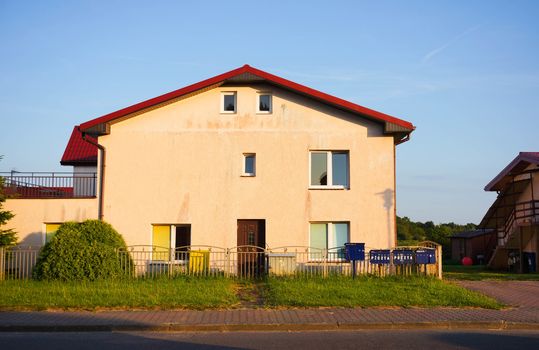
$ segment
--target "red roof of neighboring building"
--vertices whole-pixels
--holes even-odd
[[[485,186],[485,191],[498,191],[502,190],[513,175],[521,172],[525,169],[531,164],[535,164],[539,165],[539,152],[520,152],[514,160],[508,165],[492,180]]]
[[[97,134],[102,134],[104,129],[103,126],[112,121],[138,111],[148,108],[175,98],[177,98],[214,85],[219,85],[229,81],[256,81],[256,79],[267,82],[309,97],[328,104],[360,115],[374,120],[384,122],[386,126],[386,131],[391,132],[398,132],[408,134],[415,129],[414,125],[407,121],[393,117],[313,89],[282,78],[252,67],[248,65],[244,66],[188,86],[142,102],[136,104],[86,122],[80,125],[80,129],[84,132],[92,131]],[[388,131],[388,124],[391,126]]]
[[[70,138],[60,162],[61,165],[97,165],[97,155],[98,151],[96,146],[83,139],[79,126],[75,126],[70,137]],[[92,141],[97,142],[95,138],[94,138],[89,135],[85,136]]]

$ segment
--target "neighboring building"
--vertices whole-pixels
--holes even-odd
[[[473,259],[474,264],[486,264],[492,253],[496,244],[496,233],[493,229],[483,230],[479,230],[474,230],[457,233],[450,237],[451,243],[451,259],[457,261],[461,261],[462,258],[469,257]]]
[[[414,126],[410,123],[323,93],[245,65],[237,69],[86,122],[74,128],[61,164],[74,166],[74,174],[66,175],[63,184],[58,185],[59,176],[11,174],[6,176],[9,187],[20,198],[7,200],[6,207],[16,214],[11,223],[18,232],[23,244],[40,246],[61,222],[99,218],[111,223],[125,238],[128,245],[149,245],[171,247],[190,245],[209,245],[227,247],[248,244],[262,247],[303,246],[326,248],[341,246],[346,242],[365,242],[368,248],[388,248],[396,245],[395,198],[395,146],[408,140]],[[33,189],[32,195],[24,195],[25,188]]]
[[[539,152],[520,152],[516,158],[507,166],[485,187],[486,191],[498,191],[498,197],[489,209],[480,223],[479,228],[496,230],[497,235],[496,247],[488,263],[489,267],[497,269],[506,269],[519,272],[527,272],[538,271],[539,263],[537,256],[539,249]]]

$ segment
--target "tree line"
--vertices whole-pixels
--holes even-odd
[[[445,256],[450,252],[450,237],[454,234],[465,231],[475,230],[478,226],[472,223],[463,224],[457,224],[452,222],[446,223],[435,224],[431,221],[421,222],[415,222],[406,217],[401,217],[397,216],[397,236],[399,245],[413,245],[418,242],[427,240],[442,244]]]

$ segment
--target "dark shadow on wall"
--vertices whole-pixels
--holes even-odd
[[[393,190],[389,188],[381,192],[375,194],[381,196],[383,201],[383,205],[386,211],[387,217],[386,216],[387,228],[387,232],[388,242],[393,242],[392,246],[393,245],[396,245],[395,238],[393,233],[391,229],[390,221],[391,217],[391,211],[393,207],[394,203],[394,192]]]
[[[27,235],[21,240],[19,240],[17,245],[20,247],[27,248],[41,248],[43,245],[43,233],[41,232],[34,232]]]

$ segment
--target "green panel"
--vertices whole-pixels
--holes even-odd
[[[348,223],[334,223],[333,226],[333,237],[332,242],[334,245],[334,247],[339,247],[344,246],[345,243],[348,243]]]
[[[315,223],[310,224],[310,247],[314,248],[323,249],[327,249],[327,224]],[[310,259],[322,259],[321,251],[312,249]]]

